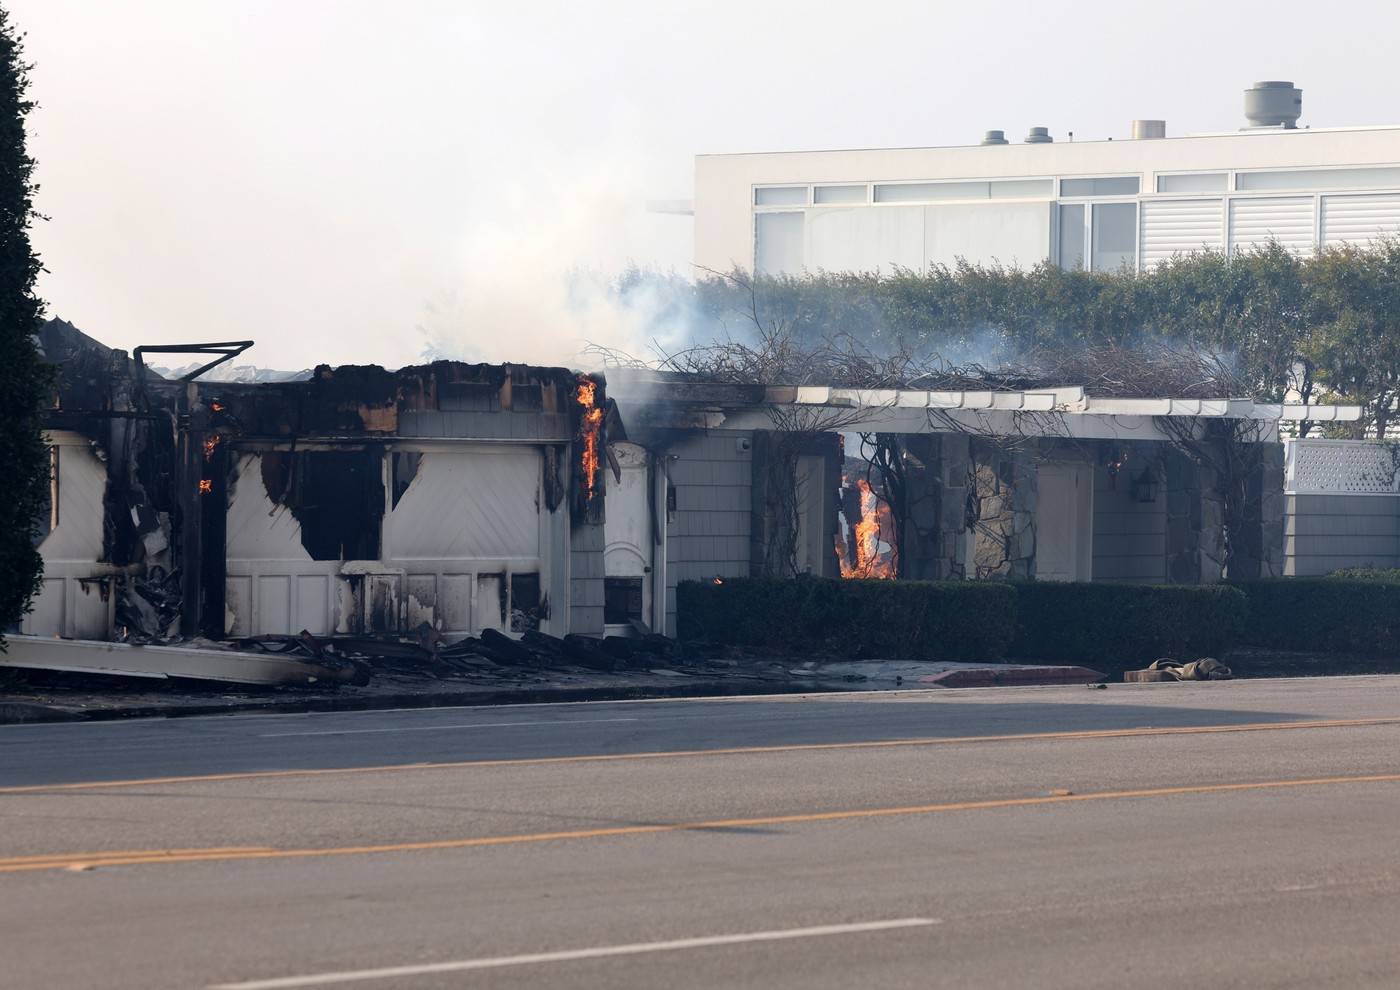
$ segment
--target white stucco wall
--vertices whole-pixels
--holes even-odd
[[[753,187],[767,184],[854,183],[1140,174],[1143,200],[1195,198],[1154,192],[1158,174],[1175,172],[1330,167],[1400,164],[1400,127],[1363,129],[1258,131],[1134,141],[1130,140],[1031,145],[1014,143],[1006,146],[702,155],[695,160],[695,264],[715,270],[753,267]],[[908,209],[892,205],[851,209]]]

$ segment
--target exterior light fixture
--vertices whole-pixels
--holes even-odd
[[[1157,482],[1150,466],[1143,468],[1142,472],[1131,480],[1130,495],[1137,503],[1152,503],[1156,501],[1157,493]]]
[[[1117,490],[1117,479],[1128,457],[1125,452],[1111,450],[1107,455],[1106,462],[1109,490]]]

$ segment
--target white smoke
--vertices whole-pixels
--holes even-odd
[[[634,267],[676,253],[678,243],[688,252],[690,228],[686,218],[646,213],[647,177],[635,163],[645,160],[640,155],[616,154],[583,168],[574,158],[566,175],[542,168],[509,181],[492,204],[491,211],[463,235],[458,281],[430,300],[416,328],[422,339],[422,358],[585,366],[590,361],[582,352],[587,344],[614,348],[640,358],[654,358],[657,346],[670,349],[694,337],[698,323],[683,274]]]

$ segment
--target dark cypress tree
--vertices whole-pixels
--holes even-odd
[[[0,7],[0,631],[18,620],[27,611],[42,574],[42,561],[36,547],[39,518],[48,498],[49,460],[41,435],[42,409],[51,392],[51,368],[40,357],[36,341],[42,304],[34,295],[34,283],[41,266],[30,245],[29,229],[34,218],[34,162],[26,151],[25,117],[35,104],[26,97],[29,83],[21,38],[16,34],[8,12]]]

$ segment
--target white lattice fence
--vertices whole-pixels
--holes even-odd
[[[1286,441],[1286,490],[1293,494],[1400,495],[1400,443],[1392,441],[1355,440],[1298,439]]]

